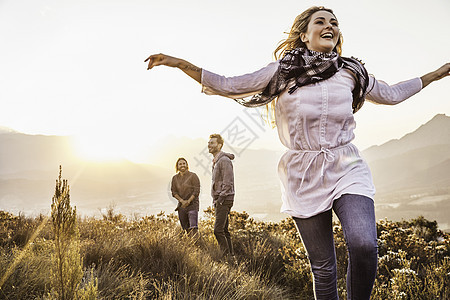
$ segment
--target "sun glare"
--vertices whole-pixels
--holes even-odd
[[[139,151],[143,150],[145,146],[137,139],[133,139],[133,136],[121,137],[116,135],[114,136],[108,136],[103,134],[99,135],[79,135],[74,138],[74,146],[79,157],[85,160],[103,162],[110,162],[124,160],[129,160],[135,162],[142,162],[142,158],[139,157]]]
[[[125,154],[123,149],[120,149],[120,145],[110,141],[107,141],[94,137],[79,136],[75,138],[75,145],[77,154],[83,159],[97,161],[115,161],[125,159]]]

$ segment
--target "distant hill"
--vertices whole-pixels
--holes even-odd
[[[417,149],[429,146],[448,144],[450,144],[450,118],[444,114],[438,114],[429,121],[421,126],[413,132],[407,134],[400,139],[391,140],[379,146],[373,146],[363,151],[364,157],[369,162],[389,157],[391,157]]]
[[[362,153],[364,157],[368,162],[371,168],[375,183],[379,191],[393,191],[403,189],[415,188],[440,187],[444,188],[450,186],[450,169],[443,163],[450,159],[450,117],[442,114],[439,114],[413,132],[406,135],[400,139],[396,140],[392,140],[382,145],[370,147]],[[428,176],[424,177],[423,174],[432,174],[440,174],[439,179],[434,176]]]
[[[16,132],[16,131],[10,128],[2,126],[0,126],[0,134],[9,133]]]
[[[377,192],[375,199],[377,216],[396,220],[402,218],[410,218],[421,214],[427,218],[437,220],[442,229],[450,230],[450,181],[450,117],[440,113],[414,131],[397,140],[392,140],[379,146],[370,147],[362,153],[370,166]]]
[[[450,186],[450,172],[443,162],[450,160],[450,142],[449,144],[426,146],[381,159],[369,161],[375,184],[378,190],[397,190],[401,188],[405,189],[411,186],[420,187],[439,186],[446,187]],[[441,177],[437,181],[434,175],[423,178],[422,174],[430,173],[431,168],[435,173],[439,173]],[[421,180],[411,180],[414,178],[421,178]]]
[[[3,131],[0,135],[0,178],[17,172],[30,171],[35,171],[50,170],[61,164],[65,165],[74,163],[79,161],[73,154],[71,142],[69,137],[37,135],[29,135],[16,132]]]

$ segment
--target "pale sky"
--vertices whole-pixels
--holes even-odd
[[[192,1],[180,0],[0,0],[0,125],[25,133],[52,135],[76,135],[86,151],[117,151],[111,154],[142,162],[151,157],[151,147],[167,135],[206,139],[213,132],[221,132],[237,116],[242,116],[244,108],[229,99],[201,94],[201,86],[175,68],[159,67],[147,72],[144,59],[151,54],[161,52],[186,59],[198,66],[223,75],[238,75],[256,70],[274,60],[271,53],[290,28],[295,17],[311,5],[323,5],[334,10],[344,37],[343,56],[356,56],[364,61],[369,72],[391,84],[422,75],[439,67],[450,60],[449,18],[450,12],[450,0],[377,0],[370,1],[354,0],[326,1],[196,0]],[[367,103],[355,116],[357,123],[355,144],[362,150],[370,146],[383,143],[412,131],[440,112],[450,116],[450,77],[432,84],[420,93],[400,105],[389,107]],[[266,128],[252,146],[256,148],[282,149],[275,130]]]

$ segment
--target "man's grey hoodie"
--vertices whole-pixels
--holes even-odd
[[[211,189],[211,193],[214,203],[218,202],[222,205],[225,200],[234,200],[234,196],[235,192],[234,187],[234,179],[233,166],[231,160],[235,158],[234,154],[226,153],[221,151],[217,155],[213,160],[212,180]]]

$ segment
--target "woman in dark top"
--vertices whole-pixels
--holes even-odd
[[[178,207],[174,210],[178,211],[180,223],[183,229],[190,233],[195,234],[198,232],[198,220],[199,202],[200,182],[198,176],[194,173],[189,171],[187,160],[184,158],[179,158],[176,163],[176,168],[177,174],[173,176],[171,186],[172,196],[178,200]]]

